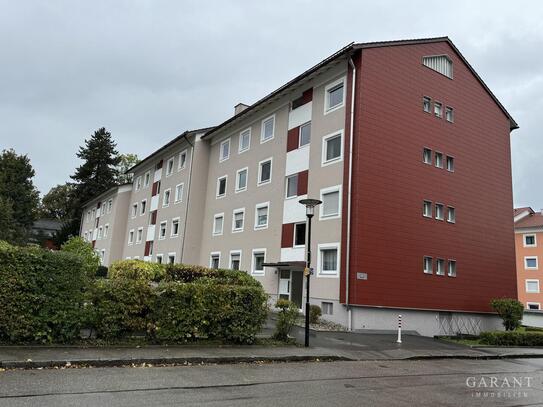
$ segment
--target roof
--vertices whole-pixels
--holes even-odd
[[[528,210],[529,214],[523,217],[515,222],[515,228],[526,228],[539,227],[543,227],[543,215],[541,211],[537,212],[533,211],[531,207],[525,207],[521,208],[514,208],[514,215],[517,215]]]
[[[237,121],[268,101],[282,93],[283,91],[319,70],[326,65],[358,50],[373,48],[384,47],[412,45],[442,42],[447,42],[458,56],[464,63],[503,112],[510,121],[510,129],[513,130],[519,127],[516,122],[468,62],[449,38],[448,36],[441,37],[387,41],[360,43],[351,43],[344,47],[286,83],[280,87],[239,113],[233,116],[217,126],[206,132],[203,138],[209,137],[225,127]]]
[[[531,207],[521,207],[519,208],[514,208],[514,212],[513,214],[515,217],[523,212],[527,211],[534,212]]]
[[[98,195],[82,203],[81,207],[85,207],[91,202],[100,200],[103,197],[110,194],[114,191],[123,186],[128,185],[133,185],[131,184],[133,183],[129,182],[128,183],[120,184],[121,185],[116,185],[112,187]]]
[[[57,231],[61,229],[63,224],[60,220],[52,219],[37,219],[33,224],[32,229],[37,230],[37,229],[44,230],[53,230]]]
[[[153,152],[138,163],[125,171],[125,175],[126,174],[133,172],[145,163],[154,158],[161,152],[174,144],[181,139],[190,136],[201,133],[205,133],[213,129],[213,127],[208,127],[206,128],[192,130],[188,130],[182,133],[169,142]]]

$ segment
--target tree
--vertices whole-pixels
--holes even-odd
[[[126,154],[122,154],[119,156],[120,162],[117,168],[118,174],[117,183],[120,185],[127,183],[132,182],[132,174],[125,174],[127,170],[140,162],[139,157],[135,154],[128,153]]]
[[[62,245],[61,250],[67,252],[72,253],[80,257],[83,264],[83,269],[87,277],[94,278],[97,270],[101,263],[100,259],[98,255],[94,250],[91,244],[87,242],[81,237],[71,237],[67,242]]]
[[[11,201],[7,199],[0,196],[0,241],[4,240],[10,242],[16,242],[18,234],[18,228],[13,217],[13,210]]]
[[[75,211],[73,207],[74,202],[74,192],[75,188],[73,183],[66,183],[65,184],[56,186],[50,189],[50,190],[42,199],[40,207],[40,216],[45,218],[61,220],[62,221],[70,219]]]
[[[39,199],[39,194],[34,185],[32,179],[35,173],[30,163],[30,159],[25,155],[17,155],[14,150],[4,150],[0,156],[0,196],[3,200],[3,206],[11,205],[12,219],[15,226],[11,242],[24,243],[27,239],[30,231],[37,214]]]
[[[503,324],[507,332],[508,331],[513,331],[521,325],[524,309],[523,304],[519,301],[515,299],[511,298],[499,298],[491,300],[491,306],[503,320]]]

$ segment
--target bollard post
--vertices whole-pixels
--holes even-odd
[[[398,316],[398,335],[397,340],[396,342],[401,344],[402,343],[401,336],[402,322],[402,318],[401,314],[399,315]]]

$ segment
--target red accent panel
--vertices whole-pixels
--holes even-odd
[[[101,202],[98,202],[97,204],[97,208],[98,210],[101,206]]]
[[[281,246],[282,248],[286,248],[293,247],[294,231],[294,223],[291,223],[287,224],[283,224],[282,227],[282,231]]]
[[[147,241],[145,244],[145,247],[144,256],[148,256],[150,251],[150,247],[152,243],[151,241]]]
[[[305,104],[312,101],[313,92],[313,88],[310,88],[303,92],[302,97],[303,104]]]
[[[156,210],[151,213],[151,219],[150,223],[151,225],[155,225],[156,224],[157,216],[157,210]]]
[[[298,196],[307,194],[308,188],[308,170],[306,170],[299,173],[298,174],[297,194]]]
[[[95,221],[96,226],[94,227],[98,227],[99,223],[99,218],[100,217],[96,218],[96,223]]]
[[[163,165],[163,160],[161,160],[157,163],[156,168],[157,169],[161,169]]]
[[[287,152],[297,149],[299,144],[299,126],[296,127],[288,131],[287,140]]]
[[[158,188],[158,181],[152,184],[152,196],[155,196],[157,194]]]

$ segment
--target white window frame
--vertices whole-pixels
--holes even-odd
[[[433,216],[433,205],[432,201],[428,200],[423,200],[423,217],[431,219]],[[428,206],[430,210],[428,215],[425,211],[425,210]]]
[[[274,139],[275,135],[275,131],[276,125],[275,127],[276,122],[275,118],[275,114],[272,115],[265,118],[261,121],[261,127],[260,144],[262,144],[270,141]],[[272,136],[266,139],[264,139],[264,134],[265,128],[264,123],[270,120],[274,121],[273,122],[273,129]]]
[[[135,190],[138,191],[142,188],[142,178],[141,176],[137,176],[135,182]]]
[[[317,277],[324,278],[339,278],[339,274],[341,263],[341,258],[340,253],[341,249],[340,246],[340,242],[334,242],[330,243],[326,243],[318,244],[317,257]],[[322,257],[323,255],[322,251],[328,249],[337,249],[337,258],[336,269],[334,273],[328,271],[324,273],[322,269],[323,263]]]
[[[533,310],[531,311],[537,310],[541,310],[541,304],[537,302],[527,302],[526,305],[526,309],[529,310]],[[531,309],[529,306],[531,305],[535,305],[539,308],[535,309]]]
[[[259,203],[255,205],[255,213],[254,226],[254,230],[264,230],[268,228],[270,220],[270,203],[269,201],[267,202]],[[258,225],[258,209],[263,208],[266,207],[267,209],[267,221],[265,225]]]
[[[215,214],[213,218],[212,233],[213,236],[219,236],[223,235],[224,231],[225,222],[224,211],[223,213],[219,213]],[[215,227],[216,225],[216,220],[220,218],[222,218],[222,223],[221,230],[218,232]]]
[[[238,153],[240,154],[245,152],[249,150],[250,148],[252,135],[252,131],[251,127],[250,127],[240,131],[239,135],[238,148]],[[249,137],[248,138],[248,144],[246,148],[242,148],[242,135],[248,132]]]
[[[139,206],[137,202],[136,203],[132,203],[131,212],[131,216],[132,218],[136,218],[138,216],[138,212]]]
[[[236,178],[235,193],[238,193],[246,191],[248,186],[248,167],[244,167],[236,171]],[[246,176],[245,187],[241,188],[239,186],[239,176],[242,171],[246,171]]]
[[[212,268],[213,268],[213,257],[216,256],[218,257],[218,267],[216,268],[220,269],[221,265],[221,252],[217,251],[213,252],[210,252],[209,263],[209,267]]]
[[[108,223],[104,225],[104,233],[103,237],[105,240],[108,236],[109,232],[109,223]]]
[[[447,276],[450,277],[455,278],[457,275],[457,263],[456,259],[448,259],[447,264]],[[455,271],[454,269],[454,274],[451,274],[450,269],[451,262],[454,263],[455,267],[454,265]]]
[[[99,226],[98,230],[97,239],[97,240],[101,240],[103,236],[103,226]]]
[[[344,147],[343,145],[344,141],[344,129],[342,129],[337,131],[330,133],[326,135],[322,138],[322,149],[321,166],[326,166],[334,164],[343,161]],[[327,140],[334,138],[339,135],[340,137],[340,154],[338,157],[328,160],[326,159],[327,151]]]
[[[540,293],[540,284],[538,279],[526,279],[525,282],[525,292],[528,293]],[[528,290],[528,283],[537,283],[537,291],[532,291]]]
[[[180,183],[175,186],[175,191],[174,204],[180,203],[183,201],[184,187],[184,183]],[[179,190],[179,186],[180,188],[180,194],[178,194]]]
[[[168,260],[167,264],[175,264],[176,260],[176,252],[171,252],[169,253],[168,254]],[[173,262],[170,263],[170,258],[172,258],[173,256]]]
[[[427,113],[431,113],[432,111],[432,100],[431,98],[427,96],[423,96],[423,112]],[[429,109],[427,111],[425,108],[425,103],[427,100]]]
[[[266,252],[267,248],[257,248],[252,250],[251,269],[251,275],[260,276],[264,276],[265,274],[265,269],[264,265],[262,270],[255,270],[255,255],[258,254],[262,254],[264,255],[264,259],[263,263],[265,263],[267,254]]]
[[[322,205],[319,205],[319,220],[324,220],[337,219],[341,218],[342,210],[342,184],[320,189],[320,199],[323,203]],[[324,203],[323,197],[326,193],[338,192],[338,214],[334,215],[329,215],[325,216],[324,213],[324,206],[323,208]]]
[[[299,177],[299,173],[295,173],[285,177],[285,200],[289,200],[298,197],[298,187]],[[297,186],[295,194],[290,196],[288,195],[289,179],[293,178],[296,177],[297,181]]]
[[[228,177],[227,175],[223,175],[223,176],[217,178],[216,191],[216,199],[220,199],[225,197],[226,195],[228,184]],[[220,181],[223,179],[225,179],[225,189],[224,194],[220,195],[219,196],[220,185]]]
[[[441,276],[445,276],[447,272],[446,270],[447,266],[447,263],[445,259],[443,258],[436,258],[435,264],[436,266],[436,273],[434,274]],[[439,266],[440,262],[442,266],[442,270],[440,270]]]
[[[143,186],[144,188],[148,188],[150,186],[151,174],[150,170],[148,171],[146,171],[143,177]]]
[[[307,239],[307,222],[305,221],[301,222],[296,222],[294,223],[293,234],[293,240],[292,245],[293,243],[293,248],[299,248],[307,246],[305,244],[305,243]],[[306,227],[306,229],[304,239],[304,244],[300,245],[297,245],[296,242],[296,229],[297,225],[305,225]]]
[[[443,105],[442,103],[438,101],[434,101],[433,105],[434,105],[433,113],[435,117],[442,118],[443,116]],[[438,105],[439,107],[439,114],[437,111]]]
[[[311,140],[312,122],[310,121],[307,122],[299,126],[298,143],[298,148],[302,148],[310,146],[311,142]],[[302,145],[301,142],[302,132],[302,128],[306,127],[309,126],[310,130],[310,139],[308,143]]]
[[[245,221],[245,212],[246,214],[245,208],[237,208],[239,209],[234,209],[232,213],[232,233],[239,233],[244,231]],[[242,227],[238,229],[235,228],[236,224],[235,223],[235,215],[241,213],[243,214],[243,220]]]
[[[129,246],[134,244],[135,236],[135,231],[134,229],[130,229],[128,235],[128,244]]]
[[[426,274],[433,274],[433,266],[434,262],[433,261],[433,257],[429,256],[423,256],[423,273]],[[430,269],[427,269],[427,267],[426,260],[429,259],[430,261]]]
[[[226,139],[221,141],[220,143],[219,152],[219,162],[223,162],[229,159],[230,158],[231,148],[231,139],[230,137]],[[226,145],[224,144],[228,144],[228,155],[225,157],[223,157],[223,145]]]
[[[239,270],[241,270],[241,264],[242,254],[242,250],[238,249],[236,250],[231,250],[229,253],[229,269],[233,269],[232,259],[232,255],[239,255]]]
[[[446,155],[445,162],[445,167],[448,172],[455,172],[455,168],[454,170],[455,164],[455,160],[454,156],[448,155]],[[452,168],[450,170],[449,167],[449,159],[452,164]]]
[[[266,185],[271,183],[273,174],[273,157],[270,157],[260,161],[258,164],[258,171],[257,186],[261,186]],[[262,164],[266,163],[269,161],[270,163],[270,176],[269,180],[263,181],[261,181],[262,171]]]
[[[451,206],[447,206],[447,222],[452,224],[456,223],[456,211],[455,207]],[[451,210],[452,208],[452,213],[454,214],[452,219],[451,220],[450,213],[451,215]]]
[[[178,164],[178,171],[182,170],[186,168],[186,164],[188,156],[188,150],[186,149],[182,151],[181,151],[178,156],[179,161]],[[181,165],[182,161],[181,158],[184,154],[184,161],[183,165]]]
[[[538,256],[524,256],[524,266],[525,270],[538,270]],[[529,267],[527,264],[528,260],[533,260],[534,258],[536,263],[535,267]]]
[[[161,252],[160,254],[156,254],[155,258],[155,262],[161,264],[163,264],[164,256]],[[161,261],[159,263],[158,260],[160,257]]]
[[[326,115],[344,107],[346,99],[346,77],[344,76],[332,82],[325,86],[324,93],[324,110],[323,114]],[[343,93],[342,102],[336,106],[330,107],[330,102],[329,91],[333,88],[340,84],[340,82],[343,86]]]
[[[146,214],[147,210],[147,199],[143,199],[141,202],[140,207],[140,216],[142,216]]]
[[[537,235],[534,233],[530,233],[528,234],[523,234],[523,247],[530,248],[537,247]],[[534,244],[527,244],[526,242],[526,238],[529,237],[533,237],[534,239]]]
[[[422,158],[423,158],[422,162],[425,164],[430,165],[432,165],[433,161],[433,150],[427,147],[423,147],[423,154]],[[426,161],[425,153],[428,152],[429,152],[430,161]]]
[[[443,203],[437,202],[436,202],[434,206],[435,206],[434,210],[435,214],[435,219],[438,220],[443,221],[445,218],[445,206]],[[441,216],[439,216],[438,209],[439,206],[441,209]]]
[[[166,177],[167,177],[171,176],[174,172],[175,165],[174,161],[175,157],[171,157],[167,160],[165,168]],[[171,163],[171,172],[170,169],[170,161]]]
[[[169,189],[165,189],[162,194],[162,207],[165,208],[170,206],[171,200],[172,199],[171,192],[171,188],[167,188]],[[168,202],[166,202],[166,193],[168,193]]]
[[[449,106],[445,106],[445,115],[446,121],[450,123],[454,123],[454,108],[453,108]],[[448,112],[450,112],[450,121],[448,117],[448,116]]]
[[[139,227],[136,232],[136,244],[141,244],[143,240],[143,227]],[[141,231],[141,235],[140,233]]]
[[[171,230],[170,237],[173,238],[178,237],[180,234],[180,217],[176,217],[171,219]],[[177,222],[178,223],[177,228],[177,232],[176,234],[172,233],[174,232],[174,227],[173,227],[175,222]]]
[[[435,151],[434,158],[435,167],[438,168],[442,169],[444,168],[444,164],[443,153],[439,151]],[[439,161],[438,159],[439,156]]]
[[[168,224],[167,220],[166,220],[159,222],[158,239],[159,240],[163,240],[166,238],[167,234],[167,224]],[[164,234],[162,237],[161,235],[162,225],[164,225]]]
[[[113,199],[109,199],[107,205],[107,213],[111,213],[113,204]]]

